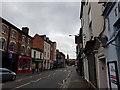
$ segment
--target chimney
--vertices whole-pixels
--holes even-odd
[[[22,27],[22,32],[23,32],[28,35],[29,31],[29,28],[27,27]]]

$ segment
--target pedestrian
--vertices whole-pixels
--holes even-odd
[[[32,70],[32,75],[35,71],[36,67],[35,63],[32,63],[32,68],[31,66]]]
[[[38,65],[39,71],[43,72],[42,71],[42,64],[40,62]]]

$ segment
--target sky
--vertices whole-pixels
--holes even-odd
[[[31,2],[26,1],[22,2],[23,1],[18,2],[14,2],[14,0],[13,1],[7,2],[2,2],[2,17],[20,29],[23,27],[28,27],[29,29],[29,35],[33,37],[36,33],[40,35],[46,35],[52,41],[57,43],[57,49],[62,52],[66,55],[68,54],[70,58],[74,59],[76,56],[75,52],[76,50],[75,40],[73,39],[75,39],[74,35],[78,35],[80,28],[80,2],[75,0],[69,2],[67,1],[58,2],[54,0],[54,2],[49,2],[45,0],[43,1],[45,2],[35,2],[31,1]],[[73,35],[71,37],[68,35]],[[6,0],[8,1],[10,0]],[[74,1],[76,2],[73,2]]]

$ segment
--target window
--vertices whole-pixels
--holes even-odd
[[[30,44],[31,40],[31,39],[28,38],[28,44]]]
[[[5,33],[7,32],[7,26],[3,24],[2,27],[2,32]]]
[[[0,49],[3,49],[4,51],[5,39],[1,38],[0,38]]]
[[[15,30],[12,30],[12,37],[15,38],[17,33]]]
[[[89,4],[88,16],[88,20],[89,24],[91,23],[92,19],[92,15],[91,8],[91,4]]]
[[[14,41],[13,43],[12,41],[9,46],[9,50],[12,51],[14,51],[15,45]]]
[[[25,42],[25,38],[26,38],[23,34],[22,38],[22,42]]]
[[[23,59],[21,59],[19,63],[19,69],[26,70],[30,67],[30,63],[29,60]]]
[[[46,52],[44,52],[44,57],[46,57]]]
[[[42,59],[42,53],[40,53],[40,59]]]
[[[25,51],[25,46],[22,46],[21,49],[21,53],[23,53],[24,55]]]
[[[92,29],[92,21],[89,26],[90,36],[93,36]]]
[[[36,56],[36,51],[34,51],[34,59]]]
[[[28,48],[28,53],[27,51],[28,55],[28,57],[31,53],[31,52],[30,48]]]
[[[49,53],[47,53],[47,57],[49,58]]]

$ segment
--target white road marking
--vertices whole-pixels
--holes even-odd
[[[58,83],[58,85],[64,85],[62,83]]]
[[[41,78],[34,81],[31,81],[31,84],[33,82],[37,82],[43,78]]]
[[[10,90],[12,90],[23,87],[29,84],[30,84],[30,82],[19,86],[12,89]]]
[[[23,79],[14,80],[17,82],[21,82],[23,80],[27,80],[25,79],[31,78],[35,76],[41,75],[42,74],[38,74],[36,75],[30,76]]]
[[[24,79],[19,79],[14,81],[19,82],[23,80]]]

